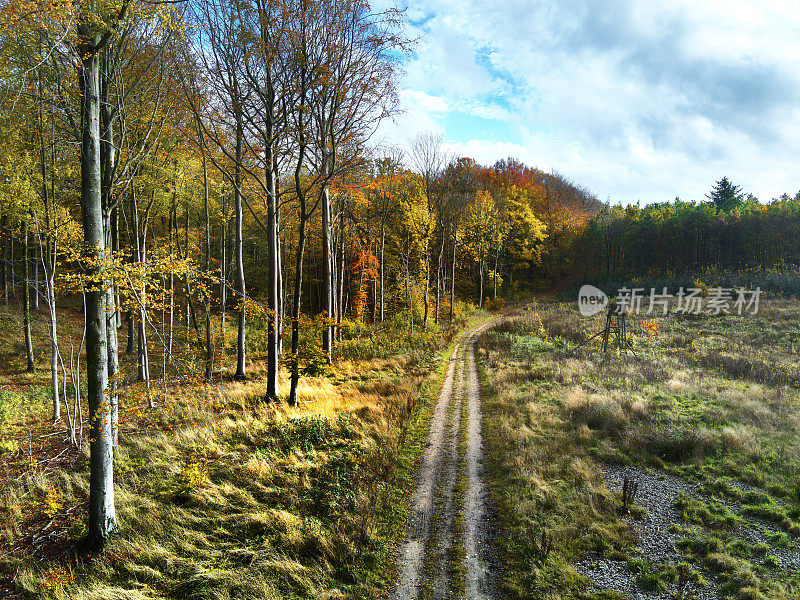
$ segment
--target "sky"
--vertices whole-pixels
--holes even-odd
[[[442,135],[450,154],[471,157],[486,165],[510,156],[543,170],[557,172],[592,191],[600,200],[627,203],[701,199],[723,175],[763,201],[800,190],[800,4],[795,1],[679,0],[399,0],[407,19],[407,34],[417,40],[413,54],[406,59],[399,87],[402,113],[380,126],[375,139],[384,144],[406,149],[410,140],[424,131]]]

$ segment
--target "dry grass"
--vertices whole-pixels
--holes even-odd
[[[422,344],[402,342],[413,349],[406,355],[340,361],[331,377],[302,377],[299,385],[299,408],[263,403],[265,387],[263,364],[251,362],[248,382],[224,381],[211,386],[180,378],[150,389],[158,408],[148,411],[145,387],[125,386],[120,442],[115,461],[116,500],[121,532],[101,555],[85,555],[80,549],[88,484],[87,454],[71,450],[53,462],[46,462],[65,445],[47,422],[46,372],[43,368],[9,395],[0,437],[0,474],[7,484],[0,498],[0,595],[85,600],[97,598],[141,599],[372,598],[382,597],[390,575],[392,543],[402,530],[415,459],[422,447],[429,398],[435,397],[440,361],[435,357],[466,319],[436,333],[424,332]],[[18,373],[0,373],[0,384],[18,380]],[[20,407],[29,397],[40,399]]]

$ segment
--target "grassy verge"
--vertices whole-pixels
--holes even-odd
[[[794,302],[775,300],[766,302],[758,316],[676,316],[648,319],[661,323],[660,335],[648,339],[643,328],[631,334],[638,356],[610,354],[603,358],[594,346],[574,353],[567,351],[596,330],[598,323],[583,319],[566,303],[541,303],[483,336],[479,343],[484,398],[488,480],[503,530],[499,537],[507,569],[503,583],[506,598],[553,598],[622,597],[621,592],[596,590],[575,563],[590,556],[618,562],[637,580],[641,593],[676,588],[686,578],[686,593],[699,589],[701,572],[723,597],[740,600],[797,598],[800,592],[796,567],[784,565],[775,555],[798,542],[800,467],[800,412],[795,374],[798,308]],[[610,465],[691,484],[696,491],[676,496],[672,506],[678,515],[669,531],[678,541],[679,551],[667,565],[654,564],[638,548],[631,513],[618,493],[609,491],[602,470]],[[640,488],[638,497],[645,506],[652,494]],[[766,539],[759,542],[750,532]]]
[[[0,579],[6,579],[1,593],[23,597],[84,599],[207,598],[382,598],[392,575],[393,549],[404,529],[408,496],[413,488],[415,463],[422,451],[433,401],[438,395],[454,335],[469,322],[464,317],[450,328],[442,327],[435,336],[425,330],[423,345],[406,340],[396,346],[410,349],[403,356],[370,356],[351,342],[351,359],[340,363],[331,377],[303,378],[300,394],[301,409],[259,403],[264,391],[257,364],[250,383],[225,383],[223,394],[218,388],[171,389],[159,411],[144,411],[147,427],[123,429],[115,467],[118,518],[122,529],[103,554],[89,556],[78,550],[88,489],[88,467],[85,453],[67,454],[67,461],[47,462],[42,456],[27,457],[19,431],[38,414],[25,411],[22,422],[11,412],[3,437],[17,444],[0,455],[11,477],[0,499]],[[46,402],[42,405],[40,419],[46,419]]]

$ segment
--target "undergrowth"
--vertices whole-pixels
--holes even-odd
[[[357,344],[342,344],[342,357],[328,376],[303,377],[299,389],[300,409],[263,403],[263,371],[258,362],[250,365],[251,380],[243,383],[226,382],[223,387],[170,388],[155,411],[140,407],[126,413],[115,461],[116,504],[121,530],[101,555],[87,555],[81,550],[88,485],[88,462],[85,452],[73,453],[66,462],[44,463],[33,452],[28,459],[22,438],[0,436],[0,459],[21,474],[0,496],[0,592],[34,598],[107,599],[381,598],[392,576],[392,550],[404,529],[416,461],[423,448],[432,399],[437,396],[451,339],[468,321],[464,314],[454,323],[418,330],[412,338],[403,330],[384,329],[388,349],[369,340],[370,351],[350,352]],[[46,418],[47,401],[34,410],[17,411],[25,389],[12,395],[9,434],[20,432],[21,419]]]

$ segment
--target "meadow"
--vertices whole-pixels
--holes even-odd
[[[498,536],[504,561],[503,597],[539,599],[718,598],[741,600],[780,600],[800,597],[800,373],[798,367],[800,305],[795,299],[763,299],[758,315],[670,315],[630,318],[629,340],[634,350],[601,352],[599,338],[575,351],[575,347],[599,329],[602,317],[581,317],[574,302],[544,301],[527,306],[478,340],[483,387],[488,479],[501,532]]]

